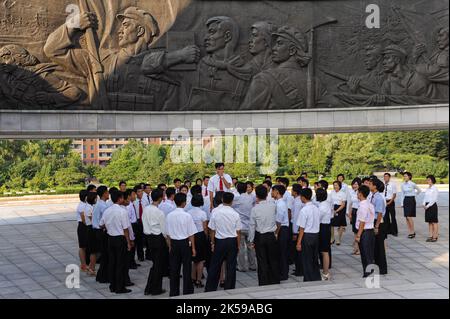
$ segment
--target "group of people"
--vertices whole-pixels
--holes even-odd
[[[160,184],[154,189],[145,182],[128,189],[125,182],[120,182],[119,188],[90,185],[80,192],[80,201],[77,210],[80,268],[101,283],[109,283],[110,291],[117,294],[132,292],[127,288],[134,285],[130,278],[129,270],[138,268],[144,260],[152,260],[152,265],[145,290],[145,295],[159,295],[165,293],[162,284],[164,275],[170,278],[170,296],[180,295],[180,275],[182,267],[183,294],[192,294],[195,287],[204,287],[206,292],[218,290],[218,286],[234,290],[236,282],[236,271],[257,271],[259,285],[277,284],[289,278],[289,265],[295,264],[294,276],[303,276],[304,281],[331,280],[331,245],[340,245],[349,219],[354,235],[353,253],[361,256],[364,277],[370,275],[377,264],[380,274],[388,274],[385,241],[388,235],[398,236],[395,207],[395,202],[398,192],[388,172],[381,181],[375,176],[354,179],[348,187],[343,174],[338,175],[330,193],[328,182],[322,179],[310,186],[307,173],[303,173],[288,192],[289,178],[278,177],[273,184],[271,176],[266,176],[262,184],[255,187],[253,181],[241,182],[225,173],[224,163],[216,163],[216,175],[197,179],[194,185],[189,181],[174,180],[174,187]],[[416,213],[416,196],[423,191],[413,182],[411,173],[404,172],[404,182],[401,186],[401,201],[409,231],[408,238],[415,239],[414,220]],[[428,185],[424,197],[425,221],[429,223],[430,235],[426,242],[436,242],[439,238],[436,178],[431,175],[427,177]],[[100,266],[96,272],[97,262]]]

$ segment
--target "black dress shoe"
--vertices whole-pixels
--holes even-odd
[[[151,295],[151,293],[147,291],[144,291],[144,295],[146,296]]]
[[[116,294],[124,294],[132,292],[132,290],[130,289],[123,289],[125,290],[116,291]]]
[[[154,296],[159,295],[167,293],[166,292],[165,288],[164,290],[163,288],[160,292],[156,293],[155,293],[150,294]]]
[[[133,282],[129,282],[124,285],[127,287],[134,286],[135,284]]]

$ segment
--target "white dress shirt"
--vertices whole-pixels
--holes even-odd
[[[254,206],[254,200],[252,195],[251,194],[243,193],[238,196],[233,200],[233,204],[232,206],[236,211],[239,215],[241,220],[242,228],[245,231],[249,229],[249,225],[250,215],[251,211]]]
[[[332,219],[334,215],[333,209],[328,201],[323,201],[319,203],[319,204],[320,222],[322,224],[330,224]]]
[[[144,207],[145,207],[151,204],[152,202],[151,195],[144,192],[143,191],[143,195],[142,199]]]
[[[336,190],[331,191],[330,196],[330,200],[331,198],[332,205],[341,205],[342,203],[347,201],[347,193],[341,189],[339,192],[334,191]]]
[[[403,201],[405,197],[415,197],[415,196],[420,194],[422,191],[414,182],[410,181],[406,182],[403,182],[401,186],[402,193],[402,197],[401,202],[403,206]],[[417,190],[417,195],[416,193]]]
[[[207,222],[207,216],[206,212],[202,209],[198,207],[192,207],[188,212],[192,217],[194,221],[196,228],[197,228],[197,232],[202,232],[204,231],[203,224],[206,220]]]
[[[195,235],[197,232],[197,228],[191,215],[182,208],[177,208],[169,213],[171,214],[166,215],[166,233],[171,239],[176,240],[183,240],[187,239],[191,236]]]
[[[211,216],[208,226],[210,229],[215,231],[215,238],[220,239],[233,238],[237,237],[237,231],[240,231],[242,227],[240,218],[238,213],[230,206],[222,205],[214,210],[214,212]]]
[[[83,212],[85,218],[85,222],[87,226],[92,226],[92,219],[94,207],[91,205],[87,203],[86,204],[84,207]]]
[[[307,202],[300,212],[296,224],[297,228],[303,228],[305,233],[319,233],[320,229],[320,214],[319,209],[311,202]]]
[[[360,222],[365,222],[364,229],[373,229],[374,227],[375,213],[375,209],[373,205],[366,199],[366,200],[361,201],[357,212],[357,216],[355,224],[355,228],[359,230]]]
[[[294,234],[298,234],[298,228],[294,226],[298,218],[298,216],[301,210],[304,206],[300,198],[300,196],[297,197],[295,197],[293,203],[293,207],[291,215],[291,222],[293,226],[293,232]]]
[[[175,202],[172,200],[171,200],[168,199],[162,202],[161,202],[158,208],[164,212],[166,216],[177,208]]]
[[[284,200],[288,209],[292,212],[293,208],[294,197],[291,194],[291,193],[286,190],[286,191],[283,196],[283,200]]]
[[[276,222],[280,223],[282,227],[283,226],[289,226],[289,221],[288,208],[284,199],[278,199],[280,200],[276,200]]]
[[[208,185],[208,191],[212,192],[214,196],[217,191],[220,191],[220,179],[219,175],[216,174],[210,178]],[[226,174],[223,175],[223,176],[226,181],[231,184],[232,184],[232,179],[230,175]],[[226,187],[225,183],[221,183],[223,184],[223,190],[224,192],[228,192],[231,190],[230,189]]]
[[[351,208],[359,209],[358,208],[359,206],[358,191],[353,189],[349,189],[349,195],[351,202]]]
[[[124,209],[117,204],[113,204],[112,206],[106,209],[100,221],[100,226],[105,226],[107,230],[108,235],[113,236],[124,236],[124,230],[129,228],[129,223],[128,214],[124,214]]]
[[[84,207],[86,204],[87,203],[83,202],[80,201],[78,205],[76,210],[77,218],[77,222],[82,222],[82,220],[81,215],[85,213],[83,213],[84,211]]]
[[[162,234],[165,235],[166,216],[163,211],[154,205],[151,204],[144,209],[142,220],[144,232],[144,234],[149,235],[158,235]]]
[[[437,203],[439,192],[436,186],[434,185],[432,185],[432,186],[426,189],[425,192],[423,201],[423,205],[426,206],[427,209]]]
[[[95,205],[94,208],[92,220],[92,225],[94,229],[100,229],[99,223],[102,216],[104,212],[108,207],[106,202],[100,199],[99,199]]]
[[[130,219],[129,218],[128,207],[126,206],[120,205],[120,206],[123,210],[122,214],[124,214],[128,220],[128,224],[129,238],[130,240],[134,241],[135,239],[134,231],[133,230]]]
[[[389,183],[385,183],[385,189],[383,193],[386,200],[387,201],[391,200],[393,198],[394,194],[397,194],[397,188],[396,184],[391,181],[387,182]]]
[[[274,233],[276,229],[276,223],[275,219],[276,215],[276,207],[274,202],[262,201],[255,205],[251,212],[250,216],[249,227],[249,234],[248,238],[249,242],[253,242],[255,235],[255,231],[261,234],[270,233]]]
[[[130,203],[127,207],[127,210],[130,222],[131,223],[133,224],[137,222],[138,218],[138,211],[137,211],[135,206],[134,203]]]

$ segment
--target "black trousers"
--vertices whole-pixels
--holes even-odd
[[[278,258],[279,254],[279,247],[275,237],[275,233],[267,233],[261,234],[256,231],[254,242],[255,246],[255,250],[257,261],[258,268],[257,266],[258,281],[260,286],[267,285],[276,284],[280,284],[280,274]]]
[[[180,295],[180,276],[181,266],[183,266],[183,295],[192,294],[194,291],[193,284],[191,279],[192,263],[192,251],[188,239],[182,240],[175,240],[171,239],[171,250],[169,254],[170,274],[170,296],[176,296]]]
[[[375,240],[374,229],[369,229],[362,232],[359,244],[360,255],[363,268],[363,276],[366,277],[372,273],[367,271],[367,267],[374,264]]]
[[[164,270],[168,265],[167,255],[168,249],[164,236],[162,234],[158,235],[144,235],[146,240],[147,251],[149,251],[150,257],[153,264],[150,270],[145,291],[147,293],[153,294],[157,294],[161,293],[162,289],[163,274]]]
[[[386,206],[386,212],[384,216],[384,221],[386,233],[387,235],[390,234],[396,236],[398,235],[398,226],[397,224],[396,217],[395,202],[391,203],[391,204]]]
[[[303,267],[304,281],[320,281],[321,277],[319,265],[319,233],[304,233],[302,240],[302,255]]]
[[[216,237],[214,251],[212,255],[208,271],[208,275],[205,287],[206,292],[212,291],[216,291],[219,283],[221,268],[223,262],[225,261],[226,264],[224,289],[235,289],[236,277],[237,259],[238,249],[237,238],[216,239]]]
[[[135,247],[137,254],[138,259],[142,260],[143,258],[144,260],[144,242],[143,225],[141,220],[140,219],[136,222],[138,223],[133,223],[132,226],[135,237]]]
[[[296,259],[296,240],[293,239],[293,234],[294,236],[293,229],[293,225],[290,221],[289,225],[290,235],[289,250],[289,254],[288,258],[289,264],[290,265],[294,264]]]
[[[127,242],[124,236],[109,236],[108,244],[109,258],[109,272],[110,290],[114,292],[119,292],[125,290],[125,287],[128,267],[127,266]]]
[[[109,254],[108,250],[109,250],[108,244],[109,240],[109,236],[104,230],[100,233],[99,231],[97,240],[99,240],[100,249],[101,253],[101,257],[100,266],[97,272],[96,279],[97,282],[102,283],[108,283],[109,281],[109,261]]]
[[[385,227],[384,223],[380,223],[379,230],[377,235],[375,235],[375,239],[374,256],[375,263],[379,268],[380,275],[381,274],[387,274],[388,271],[387,266],[387,262],[385,248],[385,244],[384,242],[386,238],[386,234]]]
[[[280,280],[287,280],[289,275],[289,248],[291,240],[290,239],[290,231],[288,226],[281,226],[279,231],[278,238],[278,242],[280,254],[280,260],[279,258],[280,266]]]

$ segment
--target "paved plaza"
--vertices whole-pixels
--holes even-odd
[[[348,227],[341,246],[333,246],[333,258],[332,281],[304,283],[302,277],[292,277],[278,285],[258,287],[256,272],[238,273],[236,289],[228,291],[220,290],[210,293],[203,293],[203,289],[196,289],[194,294],[186,298],[216,298],[220,299],[235,298],[294,298],[305,299],[356,298],[385,299],[408,298],[449,298],[449,283],[448,192],[441,192],[440,197],[443,207],[440,207],[439,216],[441,228],[439,241],[435,243],[425,243],[428,227],[424,222],[424,210],[419,208],[416,220],[417,237],[412,240],[407,238],[406,226],[400,207],[397,211],[400,234],[398,238],[389,236],[387,254],[388,258],[389,274],[380,277],[380,288],[367,288],[365,280],[361,278],[362,272],[360,257],[351,255],[353,235]],[[145,261],[138,270],[130,270],[131,279],[136,285],[132,287],[133,292],[126,295],[116,295],[109,292],[108,285],[96,283],[94,278],[82,273],[80,289],[70,289],[66,287],[66,266],[72,264],[79,265],[76,232],[75,210],[77,203],[73,198],[48,204],[19,202],[12,204],[0,203],[0,298],[43,298],[86,299],[117,298],[148,299],[156,297],[144,296],[144,290],[151,262]],[[166,277],[162,285],[168,291],[169,281]],[[167,293],[157,298],[168,298]]]

